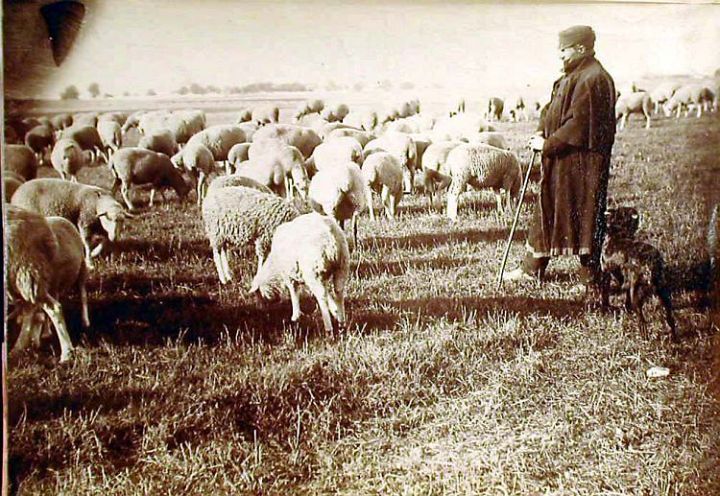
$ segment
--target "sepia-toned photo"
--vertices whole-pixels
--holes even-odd
[[[2,0],[3,119],[2,170],[4,278],[2,495],[237,495],[720,495],[720,5],[714,2],[347,0]]]

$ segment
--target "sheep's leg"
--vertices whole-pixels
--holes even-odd
[[[226,283],[232,280],[234,276],[233,272],[230,265],[231,253],[229,249],[225,248],[220,250],[220,255],[222,266],[223,271],[224,271]]]
[[[697,105],[696,116],[698,118],[700,118],[702,114],[703,108],[703,106],[699,104]]]
[[[392,200],[388,186],[383,185],[381,193],[381,198],[385,213],[388,219],[393,219],[393,215],[391,211],[391,206]]]
[[[85,263],[88,269],[94,268],[94,264],[92,261],[94,250],[90,246],[88,239],[88,234],[81,231],[81,236],[85,254]]]
[[[217,248],[213,247],[212,252],[213,250],[213,259],[215,264],[219,279],[221,284],[225,284],[227,281],[224,270],[222,258],[220,252]]]
[[[129,210],[133,211],[134,210],[134,206],[130,198],[128,185],[127,185],[123,183],[121,186],[121,193],[122,197],[129,209]],[[151,192],[151,196],[152,198],[152,194]]]
[[[493,192],[495,197],[496,203],[496,209],[498,213],[498,214],[502,214],[504,210],[503,211],[502,200],[502,193],[498,190],[494,190]]]
[[[446,212],[448,218],[453,221],[457,219],[458,205],[458,196],[450,191],[447,196],[447,214]]]
[[[367,205],[368,203],[369,213],[371,221],[375,221],[375,216],[373,202],[373,197],[372,192],[369,186],[368,186],[367,190],[366,201]]]
[[[321,313],[324,327],[327,333],[333,333],[333,328],[328,303],[328,297],[327,290],[321,282],[314,278],[305,281],[310,291],[316,299]]]
[[[345,277],[341,273],[341,271],[337,271],[333,277],[333,283],[330,287],[328,292],[329,296],[328,304],[331,315],[334,316],[339,328],[344,328],[346,323],[346,317],[344,303],[344,295]]]
[[[233,167],[232,166],[229,160],[225,160],[227,161],[224,161],[224,168],[226,175],[230,175],[234,173]]]
[[[288,289],[290,296],[292,308],[291,320],[296,323],[300,318],[302,314],[300,307],[300,302],[298,290],[297,283],[288,278],[285,282],[286,286]]]
[[[58,336],[60,342],[61,352],[60,362],[65,362],[70,359],[73,350],[73,346],[70,339],[62,312],[62,308],[59,302],[50,296],[48,294],[47,298],[47,302],[42,304],[42,308],[52,322]]]
[[[17,351],[26,349],[32,335],[32,328],[34,312],[29,312],[26,310],[20,313],[18,320],[21,324],[21,330],[17,338],[13,347],[13,351]]]
[[[90,327],[89,311],[87,290],[86,285],[87,273],[86,268],[83,267],[79,282],[79,291],[81,303],[82,313],[82,324],[85,329]]]
[[[154,203],[154,199],[156,191],[154,187],[153,189],[152,187],[150,195],[149,207],[153,207]]]
[[[351,226],[353,237],[355,247],[359,246],[358,245],[358,222],[357,220],[358,216],[358,212],[354,212],[352,216],[351,222]]]
[[[646,120],[646,124],[645,128],[648,129],[650,128],[651,119],[649,113],[645,113]]]

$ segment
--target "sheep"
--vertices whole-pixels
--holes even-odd
[[[253,143],[238,143],[232,147],[228,153],[228,167],[225,172],[229,174],[234,173],[240,163],[249,160],[249,150],[252,144]]]
[[[343,103],[335,104],[326,107],[321,111],[320,115],[329,122],[342,122],[344,118],[348,115],[349,111],[349,107]]]
[[[417,164],[417,148],[412,138],[405,134],[401,133],[387,133],[367,143],[363,150],[365,159],[374,151],[386,151],[394,155],[399,161],[403,168],[405,188],[405,192],[413,192],[414,188],[414,177]]]
[[[54,133],[53,129],[48,125],[42,125],[42,124],[32,128],[25,134],[24,141],[25,145],[32,149],[36,156],[40,165],[45,164],[45,156],[52,148],[55,142]]]
[[[650,93],[650,98],[654,105],[654,115],[658,114],[661,106],[667,102],[673,95],[677,89],[678,89],[683,85],[680,83],[667,81],[660,84]]]
[[[210,189],[202,205],[202,215],[205,232],[209,240],[220,282],[224,285],[233,279],[229,256],[231,251],[253,245],[258,261],[257,272],[259,272],[271,246],[272,236],[278,226],[299,216],[300,212],[290,203],[276,195],[264,193],[254,189],[240,186],[227,187]]]
[[[306,198],[308,189],[308,176],[305,167],[303,157],[298,149],[279,141],[268,141],[260,143],[254,143],[249,150],[250,160],[238,167],[236,174],[251,178],[266,186],[279,195],[285,197],[292,196],[293,189],[297,191],[301,198]]]
[[[196,183],[197,205],[200,206],[207,193],[208,184],[208,178],[215,170],[215,162],[211,151],[205,146],[201,144],[191,144],[186,146],[171,158],[172,163],[176,166],[187,171]]]
[[[150,133],[144,135],[140,140],[137,146],[149,150],[164,154],[169,157],[172,157],[179,149],[178,144],[172,132],[168,129],[156,129]]]
[[[353,162],[346,162],[319,171],[313,178],[310,184],[309,193],[310,205],[316,211],[333,217],[343,228],[346,220],[351,219],[351,229],[353,236],[354,245],[357,246],[357,217],[365,208],[368,195],[366,182],[358,165]]]
[[[298,148],[302,154],[307,159],[312,155],[313,151],[322,141],[318,133],[312,129],[300,126],[288,124],[270,124],[259,129],[255,134],[253,138],[254,143],[270,140],[280,140],[287,144]]]
[[[349,125],[363,130],[368,132],[372,132],[375,129],[379,122],[378,114],[374,111],[367,110],[369,111],[351,111],[343,120],[343,122]]]
[[[670,116],[673,110],[677,110],[676,118],[679,118],[682,108],[686,108],[686,117],[690,110],[690,105],[695,105],[696,111],[696,117],[701,117],[703,108],[712,104],[714,96],[709,88],[699,84],[688,84],[679,88],[666,103],[663,108],[666,116]]]
[[[458,98],[452,106],[448,112],[449,117],[453,117],[453,116],[466,111],[466,102],[464,98]]]
[[[387,152],[372,153],[362,165],[362,174],[365,179],[367,186],[367,204],[369,208],[371,220],[375,221],[371,190],[380,193],[385,212],[388,219],[394,219],[398,205],[403,195],[403,169],[396,157]]]
[[[45,218],[58,243],[58,250],[52,261],[52,272],[50,276],[50,294],[60,302],[61,297],[76,288],[80,297],[81,307],[81,320],[83,328],[88,329],[90,324],[86,283],[88,275],[88,269],[85,263],[82,239],[77,229],[71,222],[64,218],[55,216]],[[46,321],[42,313],[36,313],[30,318],[39,325],[34,326],[35,333],[32,337],[36,347],[39,346],[40,336]],[[23,347],[28,336],[21,333],[17,341],[19,348]],[[30,329],[23,327],[26,333]]]
[[[92,258],[97,256],[103,251],[106,239],[112,242],[118,239],[125,219],[135,217],[125,210],[112,196],[110,191],[98,187],[52,178],[38,178],[22,184],[10,199],[12,204],[46,216],[62,216],[77,226],[82,237],[85,250],[86,265],[93,267]],[[91,250],[91,239],[95,234],[103,238],[95,248]]]
[[[109,159],[122,145],[122,137],[121,126],[117,121],[109,119],[99,119],[97,126],[98,135],[99,135],[102,142],[105,153]]]
[[[495,192],[498,212],[502,212],[503,208],[499,191],[502,188],[506,193],[506,205],[509,209],[511,205],[511,199],[517,196],[522,180],[521,168],[517,158],[512,152],[493,147],[485,144],[461,144],[451,150],[447,158],[447,165],[451,178],[451,182],[447,198],[447,217],[454,221],[457,217],[458,203],[460,194],[465,190],[467,183],[476,188],[492,188]]]
[[[58,242],[49,225],[43,216],[9,204],[6,208],[6,221],[4,226],[7,249],[7,264],[5,268],[6,280],[6,292],[9,304],[13,306],[12,314],[17,315],[22,323],[19,342],[14,347],[19,350],[25,344],[24,340],[31,335],[32,315],[38,311],[44,312],[50,319],[57,333],[61,349],[60,363],[71,359],[73,347],[62,312],[62,306],[51,294],[51,275],[53,271],[53,263],[59,249]]]
[[[236,124],[239,124],[249,122],[252,120],[252,110],[248,108],[243,108],[239,111],[238,116],[235,121]]]
[[[23,177],[16,173],[11,171],[5,171],[2,173],[3,185],[3,203],[9,203],[14,193],[25,181]]]
[[[224,161],[228,160],[228,153],[235,144],[247,142],[245,134],[239,126],[235,125],[215,125],[207,128],[197,133],[188,140],[186,146],[200,144],[205,146],[213,153],[214,161]]]
[[[614,280],[626,294],[625,306],[628,311],[634,310],[638,315],[642,336],[647,339],[647,325],[642,311],[642,307],[646,299],[653,294],[658,296],[664,309],[666,320],[671,332],[672,341],[678,341],[672,310],[671,293],[666,277],[662,256],[656,248],[646,243],[634,239],[639,217],[637,210],[631,207],[614,208],[606,211],[606,231],[602,247],[601,258],[602,282],[601,286],[603,307],[608,307],[610,283]]]
[[[518,96],[514,97],[507,100],[510,104],[508,107],[508,113],[510,117],[512,122],[518,122],[522,119],[529,122],[529,116],[525,102],[522,96]]]
[[[467,138],[467,142],[472,143],[482,143],[487,144],[493,146],[497,148],[507,149],[508,148],[502,133],[495,131],[483,131],[470,136]]]
[[[98,157],[102,157],[108,163],[108,158],[103,151],[104,146],[97,129],[96,125],[80,125],[74,124],[73,126],[64,130],[61,134],[61,139],[72,139],[78,143],[82,150],[87,150],[91,152],[91,162],[95,162]]]
[[[279,122],[279,109],[276,105],[268,104],[259,106],[253,109],[252,114],[252,120],[260,125],[271,124]]]
[[[460,141],[443,141],[433,143],[427,148],[424,154],[422,162],[422,182],[423,188],[428,199],[428,208],[432,210],[434,194],[448,187],[451,182],[450,172],[446,164],[449,153],[456,147],[463,143]]]
[[[189,109],[177,110],[172,113],[173,117],[169,124],[175,123],[175,126],[168,126],[173,133],[178,144],[184,144],[188,142],[192,136],[205,129],[207,125],[207,120],[205,112],[201,110]]]
[[[53,148],[51,155],[51,162],[52,166],[60,175],[64,179],[69,178],[72,182],[77,182],[77,173],[85,164],[85,157],[81,148],[74,140],[68,139],[60,139]]]
[[[51,119],[51,124],[55,131],[60,131],[69,127],[73,125],[73,118],[71,114],[65,113],[55,115]]]
[[[336,138],[345,137],[351,137],[357,140],[363,148],[371,141],[376,138],[376,136],[366,131],[356,129],[347,127],[343,127],[341,128],[337,128],[331,131],[325,136],[325,140],[329,141]]]
[[[315,148],[312,155],[305,163],[311,177],[316,172],[325,168],[333,166],[338,163],[349,162],[354,162],[359,165],[362,165],[363,159],[363,148],[357,140],[351,137],[341,137],[329,139]]]
[[[452,117],[442,117],[437,120],[434,125],[431,132],[433,142],[440,141],[470,139],[478,133],[488,131],[495,131],[495,128],[492,126],[480,115],[468,112],[459,114]]]
[[[502,98],[496,97],[491,97],[488,101],[487,113],[487,117],[489,121],[501,121],[504,109],[504,102]]]
[[[22,177],[27,181],[37,177],[38,163],[37,158],[32,149],[25,145],[5,145],[3,148],[3,159],[2,161],[3,171],[10,171],[15,173]]]
[[[206,195],[212,190],[226,187],[241,186],[254,189],[269,194],[273,194],[275,193],[266,186],[251,178],[234,174],[231,175],[217,176],[210,184],[207,190]]]
[[[14,127],[8,124],[5,124],[4,129],[4,134],[5,144],[22,144],[21,141],[22,141]]]
[[[314,99],[303,102],[299,104],[295,112],[294,117],[295,121],[299,121],[303,117],[307,115],[315,113],[320,114],[323,110],[325,106],[324,102],[319,99]]]
[[[301,316],[298,291],[299,284],[304,283],[316,299],[321,313],[324,328],[327,333],[333,333],[333,317],[341,330],[345,327],[346,317],[344,302],[345,284],[349,275],[349,253],[347,241],[342,231],[333,219],[316,213],[307,213],[279,226],[273,235],[270,253],[258,273],[253,279],[250,292],[257,293],[268,299],[274,297],[281,283],[289,290],[292,307],[291,321],[297,322]]]
[[[645,128],[649,130],[651,121],[651,108],[652,102],[649,93],[644,92],[635,92],[620,96],[616,103],[615,110],[619,130],[624,129],[629,115],[633,113],[640,113],[644,115],[646,120]]]
[[[82,113],[77,113],[73,115],[73,125],[77,127],[83,127],[85,126],[96,127],[98,119],[98,113],[94,112],[84,112]]]
[[[127,113],[119,112],[104,112],[98,116],[98,121],[97,119],[98,127],[101,122],[113,122],[117,123],[121,127],[125,123],[128,117]]]
[[[112,158],[110,168],[115,180],[111,190],[114,195],[119,188],[126,204],[131,211],[135,209],[129,195],[130,185],[150,184],[152,188],[150,196],[149,206],[153,207],[156,188],[162,192],[161,188],[172,187],[180,198],[184,198],[191,187],[186,183],[180,171],[176,169],[170,158],[164,154],[135,147],[120,149]]]
[[[255,132],[260,128],[255,122],[245,122],[237,124],[237,128],[238,126],[245,134],[247,142],[253,141],[254,136]]]

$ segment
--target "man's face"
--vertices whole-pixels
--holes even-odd
[[[563,66],[566,70],[577,60],[583,56],[585,52],[585,47],[581,45],[572,45],[559,49],[559,57],[562,62]]]

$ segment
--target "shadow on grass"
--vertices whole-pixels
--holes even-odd
[[[365,278],[375,277],[381,275],[389,275],[396,276],[405,274],[409,268],[423,269],[427,270],[450,269],[462,267],[477,262],[469,258],[460,258],[437,257],[430,259],[413,259],[403,262],[361,262],[354,270],[354,277]]]
[[[170,243],[166,240],[131,238],[121,239],[112,245],[112,253],[116,256],[122,253],[132,253],[140,255],[146,259],[151,259],[161,261],[165,261],[184,256],[190,253],[204,257],[212,258],[212,253],[209,244],[206,240],[183,240],[176,244]]]
[[[397,249],[419,249],[432,248],[444,245],[460,243],[470,243],[474,244],[483,243],[491,243],[506,239],[508,235],[509,229],[491,229],[487,230],[475,229],[469,229],[461,231],[456,231],[448,233],[433,233],[415,234],[398,237],[369,237],[362,242],[369,249],[385,249],[391,247]],[[526,233],[522,230],[517,230],[515,234],[515,240],[524,239]]]

